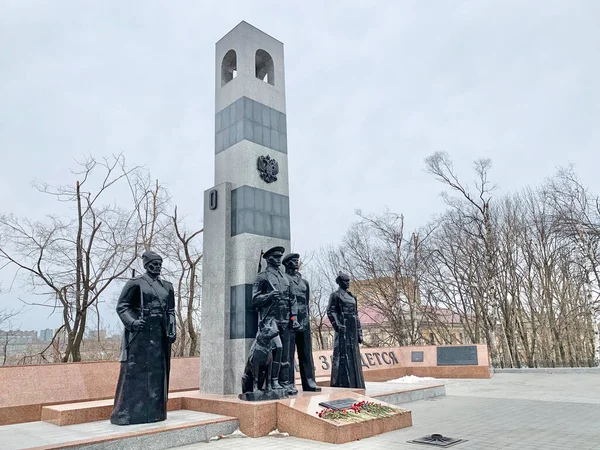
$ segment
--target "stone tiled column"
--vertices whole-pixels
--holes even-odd
[[[241,393],[241,378],[249,349],[257,331],[257,313],[251,309],[251,285],[256,275],[261,251],[279,245],[290,251],[290,221],[287,146],[287,124],[285,110],[285,85],[283,44],[246,22],[242,22],[216,43],[215,87],[216,91],[215,142],[215,187],[204,192],[204,230],[203,287],[201,317],[200,371],[200,391],[204,393],[227,394]],[[263,155],[278,161],[277,181],[266,182],[257,168],[257,161]]]

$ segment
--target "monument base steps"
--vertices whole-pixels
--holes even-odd
[[[64,426],[92,422],[109,419],[113,409],[114,399],[73,403],[47,406],[42,407],[41,421],[53,424],[59,426]],[[182,393],[170,393],[167,408],[168,412],[182,409]]]
[[[300,391],[298,395],[286,399],[256,402],[241,401],[236,395],[202,394],[198,391],[188,391],[169,394],[168,411],[186,410],[219,415],[229,424],[232,419],[242,433],[250,437],[258,437],[265,436],[275,429],[297,437],[331,443],[343,443],[372,436],[401,428],[412,426],[411,411],[393,406],[403,402],[445,395],[444,385],[426,386],[385,386],[384,390],[375,392],[370,396],[365,396],[365,389],[347,389],[323,387],[322,392],[306,392]],[[343,398],[374,401],[394,407],[398,411],[394,415],[361,422],[340,423],[319,418],[317,414],[322,408],[318,403]],[[98,401],[47,406],[42,409],[42,420],[53,425],[63,426],[108,420],[112,410],[113,400]],[[127,426],[122,431],[127,432]]]
[[[233,433],[239,428],[239,421],[235,418],[181,410],[175,412],[166,421],[147,424],[124,426],[113,425],[106,421],[98,421],[78,425],[64,426],[55,431],[48,428],[48,424],[41,422],[36,422],[25,424],[9,425],[6,427],[15,427],[13,441],[3,442],[2,448],[17,448],[31,450],[54,450],[58,449],[85,450],[161,450],[203,442],[207,442],[212,438]],[[23,426],[29,431],[23,434]]]

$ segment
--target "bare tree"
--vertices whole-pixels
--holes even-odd
[[[178,352],[179,356],[193,356],[197,355],[198,343],[198,332],[195,317],[199,315],[201,286],[200,281],[201,260],[203,255],[194,239],[202,234],[203,229],[189,233],[181,229],[181,225],[178,220],[176,207],[171,219],[179,244],[176,249],[179,275],[177,286],[177,302],[176,309],[178,317],[178,327],[180,331],[181,340]]]
[[[450,210],[436,220],[430,227],[430,236],[420,252],[428,257],[424,259],[423,273],[420,284],[425,307],[424,312],[433,328],[437,331],[442,340],[449,339],[450,329],[444,315],[452,317],[456,315],[468,342],[475,343],[485,342],[486,315],[483,300],[484,255],[483,248],[471,237],[476,232],[473,223],[455,210]],[[447,314],[436,314],[443,311]]]
[[[560,365],[587,365],[593,356],[593,303],[588,298],[594,276],[588,276],[592,268],[593,248],[582,246],[580,233],[569,224],[581,224],[581,220],[574,221],[572,216],[579,210],[569,198],[563,181],[557,187],[555,178],[538,188],[528,188],[519,193],[496,199],[494,205],[489,204],[489,217],[493,247],[493,286],[498,303],[496,328],[500,332],[498,362],[503,365],[553,366]],[[467,201],[463,200],[434,221],[435,229],[420,255],[430,255],[420,285],[426,309],[441,305],[456,314],[471,342],[489,342],[491,335],[486,329],[492,326],[487,297],[490,280],[488,247],[484,246],[486,226],[482,223],[482,209],[469,211]],[[439,321],[435,328],[443,341],[447,332]],[[586,229],[593,229],[593,215],[587,215]],[[564,218],[567,213],[571,215],[568,221]],[[558,214],[560,204],[565,206]]]
[[[545,187],[548,201],[553,210],[555,219],[561,231],[574,245],[574,249],[577,253],[583,275],[585,295],[583,309],[591,321],[594,337],[594,361],[596,366],[600,366],[600,196],[591,194],[578,177],[571,166],[562,170]]]
[[[382,215],[367,215],[357,210],[359,221],[352,225],[346,234],[340,247],[340,254],[353,279],[353,289],[366,305],[387,319],[381,324],[383,337],[388,336],[390,340],[381,344],[390,345],[415,345],[420,336],[419,323],[421,318],[420,297],[417,287],[419,274],[414,271],[418,247],[413,247],[419,240],[405,238],[404,217],[386,210]]]
[[[4,269],[12,266],[20,275],[26,275],[27,287],[42,300],[30,304],[44,306],[62,315],[63,323],[47,348],[53,346],[58,335],[64,331],[67,341],[61,357],[62,362],[81,360],[81,347],[90,309],[95,308],[100,298],[115,281],[122,278],[135,260],[141,243],[141,232],[146,226],[145,220],[140,223],[139,206],[147,197],[147,193],[134,191],[133,198],[123,204],[117,201],[123,191],[121,185],[138,176],[144,170],[139,167],[127,168],[122,154],[108,158],[98,159],[90,157],[78,164],[78,169],[72,173],[75,179],[71,184],[53,187],[43,183],[35,184],[40,192],[61,202],[71,205],[71,214],[66,216],[49,215],[43,220],[36,221],[7,214],[0,215],[0,260]]]
[[[199,348],[199,315],[201,292],[201,281],[202,254],[198,241],[203,229],[191,232],[185,231],[185,226],[178,216],[177,207],[172,210],[171,198],[167,190],[156,180],[152,180],[149,173],[140,171],[133,176],[128,177],[131,192],[137,206],[138,221],[141,225],[140,234],[145,249],[153,248],[164,256],[163,277],[173,280],[175,288],[178,337],[172,348],[173,356],[196,356]]]
[[[326,309],[329,296],[337,287],[334,281],[339,271],[346,271],[352,278],[351,289],[358,297],[361,314],[386,318],[382,321],[378,319],[377,333],[365,333],[365,345],[407,345],[416,344],[421,338],[420,323],[423,317],[420,305],[419,280],[421,269],[420,245],[427,237],[427,233],[413,234],[408,240],[404,234],[404,217],[387,211],[380,215],[367,215],[357,210],[359,220],[351,226],[344,236],[341,244],[336,248],[330,246],[323,248],[309,264],[315,293],[319,292],[323,295],[313,295],[313,328],[321,342],[326,341],[322,335],[326,324]]]
[[[4,327],[9,325],[11,319],[17,316],[20,312],[21,311],[10,310],[7,308],[3,308],[5,309],[0,309],[0,327]]]
[[[171,208],[171,197],[168,191],[164,186],[160,184],[158,179],[153,179],[148,170],[136,170],[127,176],[127,180],[129,187],[138,222],[140,226],[139,237],[144,249],[159,248],[164,247],[164,241],[168,240],[173,231],[171,219],[169,215]]]
[[[318,350],[330,349],[333,338],[332,327],[327,316],[327,308],[330,295],[337,287],[335,279],[340,269],[340,265],[339,256],[333,248],[332,246],[325,247],[310,255],[303,257],[300,262],[301,264],[300,269],[310,285],[310,305],[309,309],[310,313],[311,332],[315,338]]]
[[[447,155],[439,153],[427,158],[427,169],[457,195],[443,194],[449,209],[416,233],[405,235],[403,216],[391,213],[367,215],[358,212],[359,220],[349,228],[338,247],[326,247],[310,262],[311,276],[321,287],[321,292],[329,293],[338,270],[346,271],[352,275],[352,290],[358,295],[360,304],[380,311],[379,336],[385,338],[375,345],[405,345],[417,343],[456,343],[459,329],[466,343],[487,343],[495,366],[577,366],[598,364],[600,345],[598,325],[600,321],[600,197],[591,194],[571,170],[563,170],[544,185],[501,197],[492,197],[493,189],[488,180],[489,160],[478,160],[475,165],[476,180],[473,188],[464,185],[458,178]],[[326,294],[314,297],[313,325],[320,347],[326,339],[318,337],[324,324]]]
[[[491,167],[491,159],[482,159],[475,161],[475,170],[477,177],[473,191],[461,182],[454,170],[452,162],[447,154],[442,152],[437,152],[425,159],[426,168],[437,180],[443,183],[459,196],[453,197],[444,192],[443,197],[447,204],[467,220],[475,225],[476,232],[473,237],[483,247],[484,255],[484,290],[483,303],[485,307],[486,323],[485,330],[493,364],[499,365],[499,354],[497,346],[496,333],[498,327],[501,331],[501,339],[506,355],[510,360],[510,351],[507,344],[503,326],[499,319],[499,307],[496,289],[496,255],[497,251],[490,207],[494,188],[488,180],[488,173]]]

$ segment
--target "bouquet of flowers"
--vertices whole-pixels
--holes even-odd
[[[338,421],[353,421],[355,422],[390,416],[394,414],[397,410],[391,407],[377,403],[364,400],[353,404],[349,408],[345,409],[336,410],[329,408],[325,408],[318,412],[317,411],[317,416],[322,419]]]

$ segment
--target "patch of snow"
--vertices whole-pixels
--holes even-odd
[[[420,383],[432,381],[434,381],[437,379],[430,377],[419,377],[411,375],[410,376],[406,376],[396,379],[386,381],[389,383]]]
[[[270,436],[281,437],[288,437],[289,435],[288,433],[284,432],[283,433],[281,432],[277,429],[276,429],[267,434]]]
[[[233,433],[225,435],[220,434],[220,435],[209,438],[209,442],[211,441],[215,441],[223,439],[232,438],[247,438],[248,436],[243,433],[238,429],[233,432]]]

